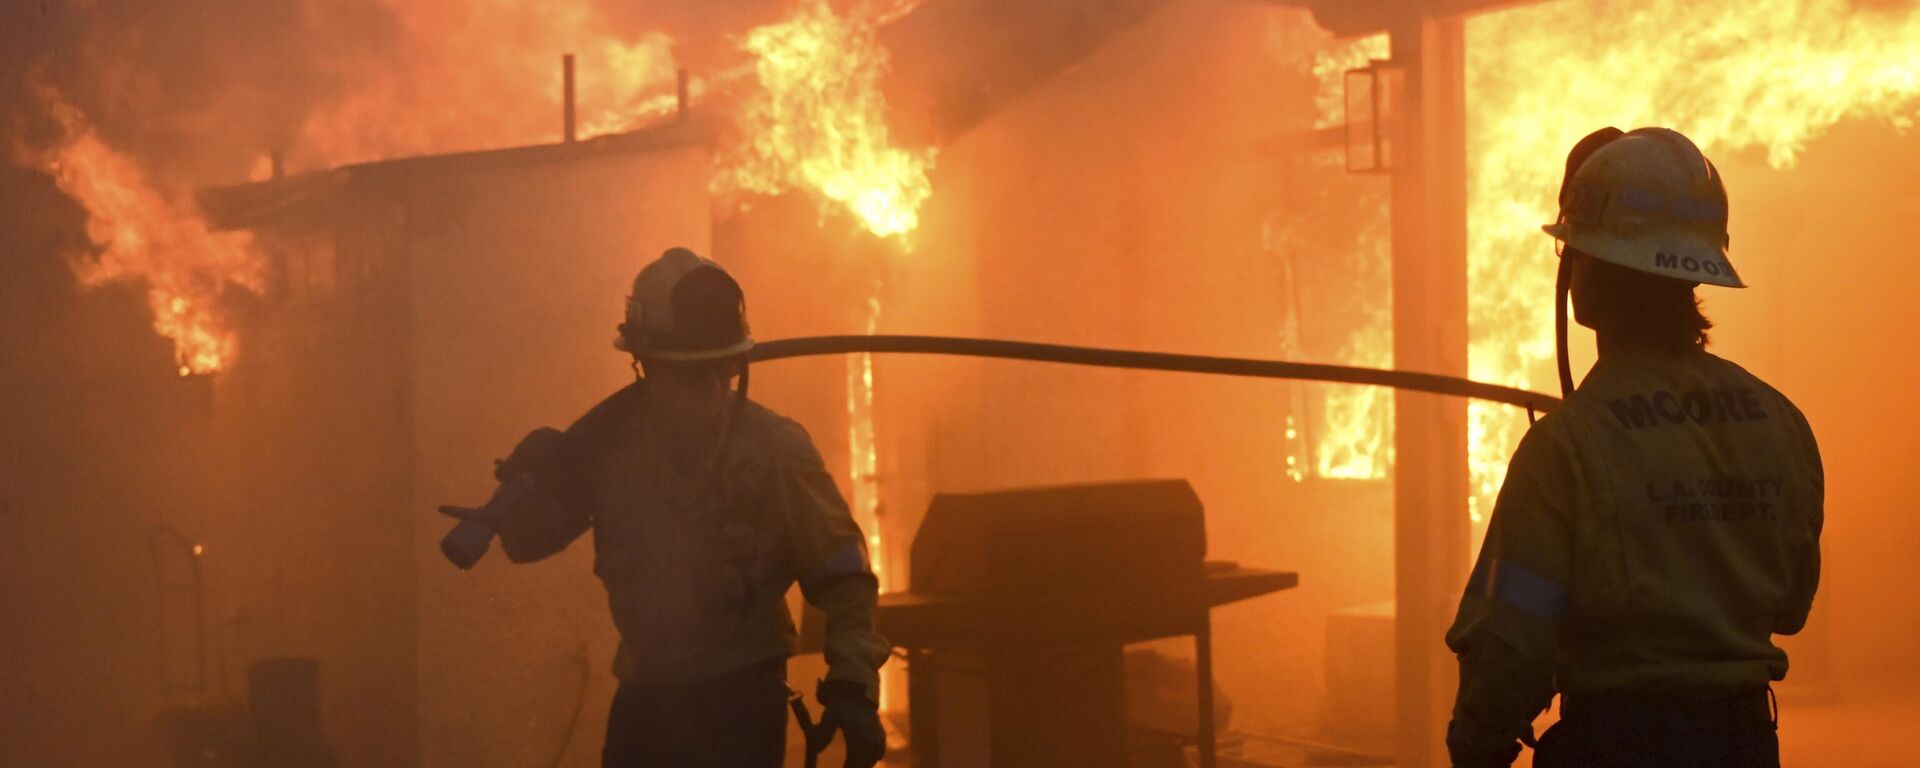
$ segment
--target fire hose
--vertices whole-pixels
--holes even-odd
[[[1137,370],[1151,370],[1379,386],[1502,403],[1526,408],[1530,414],[1550,410],[1561,402],[1559,398],[1527,390],[1479,382],[1460,377],[1410,371],[1275,360],[1141,351],[978,338],[910,335],[839,335],[783,339],[759,343],[747,353],[748,362],[763,362],[809,356],[867,353],[929,354],[1028,361]],[[471,568],[486,552],[494,536],[492,523],[499,510],[512,506],[529,490],[525,482],[506,481],[485,507],[478,509],[444,506],[441,511],[462,521],[440,544],[448,559],[462,569]],[[806,740],[806,768],[815,768],[820,754],[833,737],[833,729],[815,722],[798,694],[789,697],[789,704]]]
[[[747,353],[748,362],[763,362],[809,356],[866,353],[930,354],[1020,360],[1123,369],[1152,370],[1380,386],[1502,403],[1526,408],[1530,415],[1556,407],[1561,399],[1546,394],[1451,376],[1421,372],[1275,360],[1141,351],[965,337],[906,335],[839,335],[782,339],[759,343]],[[528,491],[525,483],[505,482],[486,506],[476,509],[444,505],[440,510],[462,522],[440,542],[443,552],[457,567],[469,569],[485,555],[494,537],[492,523],[500,510],[511,506]]]
[[[963,337],[900,335],[843,335],[782,339],[759,343],[746,354],[750,363],[807,356],[856,353],[910,353],[1008,359],[1114,368],[1198,373],[1263,378],[1291,379],[1380,386],[1498,402],[1538,411],[1550,410],[1559,404],[1559,398],[1526,390],[1431,373],[1261,359],[1153,352]]]

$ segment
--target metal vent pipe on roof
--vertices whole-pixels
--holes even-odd
[[[683,120],[687,118],[689,105],[689,73],[687,69],[681,68],[677,70],[676,113],[677,118]]]
[[[576,141],[575,83],[575,58],[573,54],[563,54],[563,140],[567,143],[572,143]]]

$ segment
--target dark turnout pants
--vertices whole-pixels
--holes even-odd
[[[1701,700],[1628,694],[1608,694],[1562,698],[1562,718],[1539,739],[1534,758],[1535,768],[1655,768],[1709,766],[1725,768],[1780,768],[1776,723],[1769,692],[1761,690],[1728,699]]]
[[[776,658],[749,666],[704,682],[670,685],[621,684],[614,698],[609,716],[602,768],[778,768],[784,761],[788,690],[785,680],[785,658]]]

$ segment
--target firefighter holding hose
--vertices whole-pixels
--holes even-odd
[[[614,667],[620,682],[609,716],[603,762],[606,767],[773,768],[783,763],[789,701],[786,667],[796,635],[784,598],[793,583],[826,614],[828,675],[816,687],[823,712],[814,735],[844,734],[848,765],[869,768],[883,756],[886,741],[877,713],[878,672],[890,649],[873,628],[877,588],[861,534],[811,439],[799,425],[746,398],[746,352],[752,347],[741,288],[720,265],[677,247],[645,267],[636,277],[616,346],[633,355],[638,381],[602,402],[564,432],[544,428],[528,435],[498,469],[503,485],[485,519],[514,563],[535,561],[557,553],[588,530],[593,531],[596,575],[603,581],[621,641]]]
[[[1564,405],[1537,422],[1517,447],[1447,643],[1460,659],[1460,684],[1447,742],[1455,766],[1508,766],[1531,739],[1530,723],[1559,693],[1562,718],[1536,743],[1535,766],[1778,766],[1779,760],[1771,682],[1784,678],[1788,660],[1771,635],[1797,633],[1808,619],[1819,571],[1824,482],[1819,454],[1808,421],[1784,395],[1739,366],[1706,351],[1708,323],[1693,292],[1698,284],[1745,287],[1727,259],[1727,194],[1716,169],[1687,137],[1662,127],[1622,132],[1609,127],[1582,140],[1568,157],[1557,222],[1543,228],[1561,244],[1560,342]],[[1576,321],[1596,332],[1598,362],[1575,390],[1566,364],[1564,307],[1570,291]]]

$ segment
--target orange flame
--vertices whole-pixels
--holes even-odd
[[[61,128],[62,138],[53,148],[31,153],[36,165],[52,176],[59,188],[84,206],[88,214],[88,236],[99,250],[95,256],[74,258],[73,266],[82,285],[90,288],[127,280],[144,280],[156,331],[173,341],[180,375],[213,373],[228,365],[238,344],[221,310],[220,296],[229,284],[263,295],[267,276],[266,264],[245,233],[214,233],[188,199],[161,195],[132,160],[105,145],[82,113],[51,87],[38,87],[46,111]]]
[[[1542,390],[1553,389],[1551,322],[1553,251],[1538,226],[1552,219],[1564,153],[1577,139],[1599,126],[1666,125],[1684,131],[1711,155],[1761,148],[1775,168],[1788,168],[1808,142],[1845,118],[1887,119],[1899,127],[1911,126],[1920,92],[1920,12],[1910,8],[1863,10],[1843,0],[1771,0],[1736,3],[1681,3],[1662,0],[1563,0],[1470,18],[1468,29],[1470,375],[1477,380]],[[1331,391],[1316,449],[1318,474],[1329,477],[1382,477],[1391,461],[1391,410],[1367,405],[1359,388]],[[1524,416],[1506,406],[1470,403],[1470,516],[1481,522],[1504,478],[1506,459],[1527,425]],[[1342,70],[1386,55],[1386,38],[1379,36],[1334,45],[1315,60],[1312,70],[1321,83],[1317,127],[1338,125]],[[1373,333],[1371,324],[1355,332],[1343,358],[1371,366],[1391,361],[1391,336]]]
[[[1887,119],[1902,127],[1911,125],[1920,95],[1920,12],[1910,8],[1866,10],[1844,0],[1776,0],[1706,3],[1647,0],[1576,0],[1538,5],[1471,19],[1468,24],[1470,368],[1473,379],[1546,390],[1554,387],[1551,309],[1554,270],[1551,243],[1537,228],[1552,219],[1565,152],[1582,136],[1598,127],[1670,126],[1687,134],[1711,156],[1760,148],[1775,168],[1789,168],[1807,143],[1844,119]],[[1511,408],[1475,403],[1469,409],[1475,520],[1487,509],[1504,478],[1506,459],[1527,425]]]
[[[850,477],[852,489],[852,508],[867,536],[871,565],[883,591],[889,589],[889,576],[881,528],[881,503],[879,483],[879,454],[876,430],[874,365],[872,353],[861,353],[847,357],[847,405],[849,420]],[[877,333],[881,304],[878,295],[868,297],[866,332]]]
[[[1391,469],[1393,453],[1393,391],[1378,387],[1338,386],[1325,388],[1321,408],[1322,427],[1312,448],[1314,476],[1335,479],[1383,479]],[[1389,39],[1383,34],[1337,43],[1317,53],[1310,67],[1320,86],[1316,93],[1316,128],[1335,128],[1345,121],[1344,72],[1389,56]],[[1390,299],[1382,297],[1361,302],[1363,323],[1349,332],[1336,357],[1343,364],[1385,368],[1394,365]],[[1357,239],[1357,259],[1383,265],[1390,260],[1389,226],[1384,208]],[[1335,166],[1345,163],[1340,150],[1332,150],[1324,162]]]
[[[877,430],[876,393],[873,358],[870,352],[847,357],[847,405],[849,421],[849,478],[852,491],[851,510],[865,535],[871,569],[882,592],[892,592],[891,571],[886,544],[880,483],[880,454]],[[884,711],[891,711],[898,686],[898,672],[883,670],[878,706]],[[882,304],[877,285],[867,301],[866,333],[877,333]]]
[[[869,21],[836,15],[823,0],[807,0],[789,19],[751,30],[740,45],[755,57],[754,72],[758,87],[740,107],[741,143],[730,152],[713,187],[720,194],[738,190],[775,195],[794,188],[808,189],[848,212],[876,236],[902,238],[917,227],[920,208],[932,193],[928,175],[934,156],[933,150],[911,151],[892,146],[885,118],[887,105],[877,85],[888,60]]]

